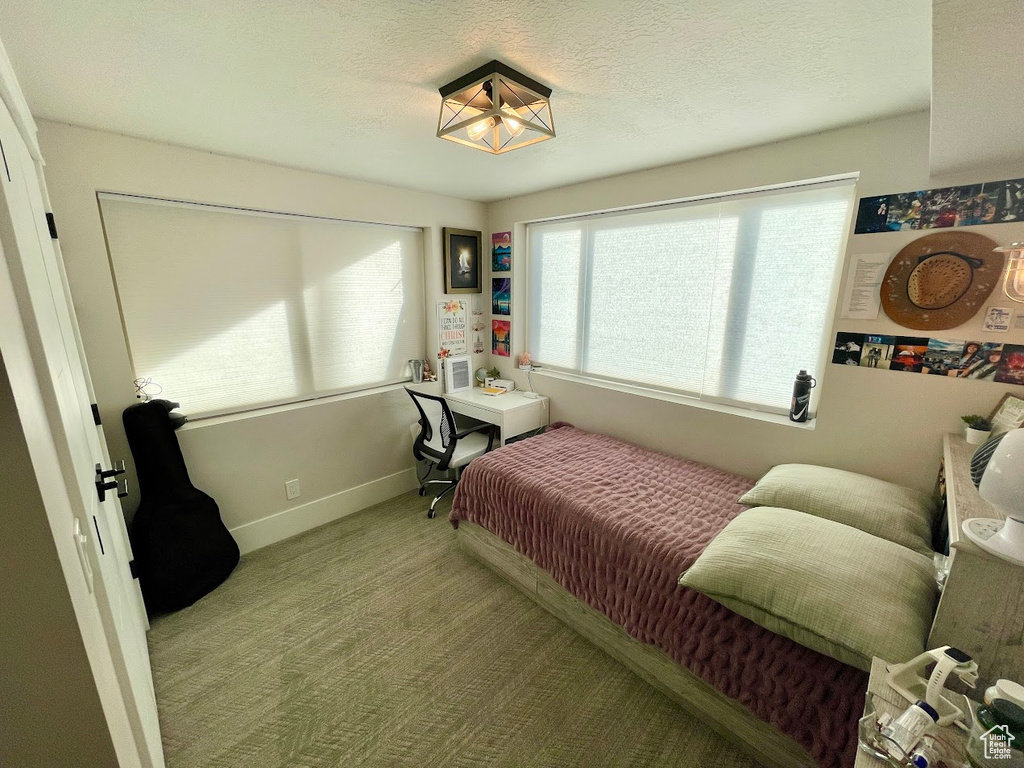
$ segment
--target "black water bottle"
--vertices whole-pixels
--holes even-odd
[[[798,422],[807,422],[809,411],[809,402],[812,388],[816,385],[816,380],[804,370],[800,370],[795,380],[791,407],[789,417],[791,421]]]

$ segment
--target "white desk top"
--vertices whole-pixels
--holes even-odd
[[[545,399],[542,395],[535,398],[528,398],[521,392],[517,390],[500,395],[492,396],[483,393],[482,388],[474,386],[470,389],[456,393],[444,395],[441,386],[438,382],[427,382],[417,385],[409,385],[411,389],[434,395],[442,395],[449,400],[463,403],[494,412],[502,412],[539,404]]]

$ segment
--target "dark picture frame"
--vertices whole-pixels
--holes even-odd
[[[481,249],[482,235],[481,231],[475,231],[443,227],[443,248],[444,286],[446,294],[467,293],[482,293]]]

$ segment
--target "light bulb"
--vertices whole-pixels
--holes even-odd
[[[501,118],[506,129],[513,137],[517,137],[521,135],[525,129],[517,112],[510,105],[506,104],[500,109],[504,113]]]
[[[467,134],[471,140],[476,141],[480,139],[485,135],[487,131],[495,125],[495,121],[493,117],[490,117],[476,122],[470,125],[466,128]]]

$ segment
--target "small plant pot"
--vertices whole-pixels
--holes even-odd
[[[987,441],[991,434],[991,430],[980,430],[969,427],[965,427],[965,434],[966,442],[971,445],[980,445]]]

